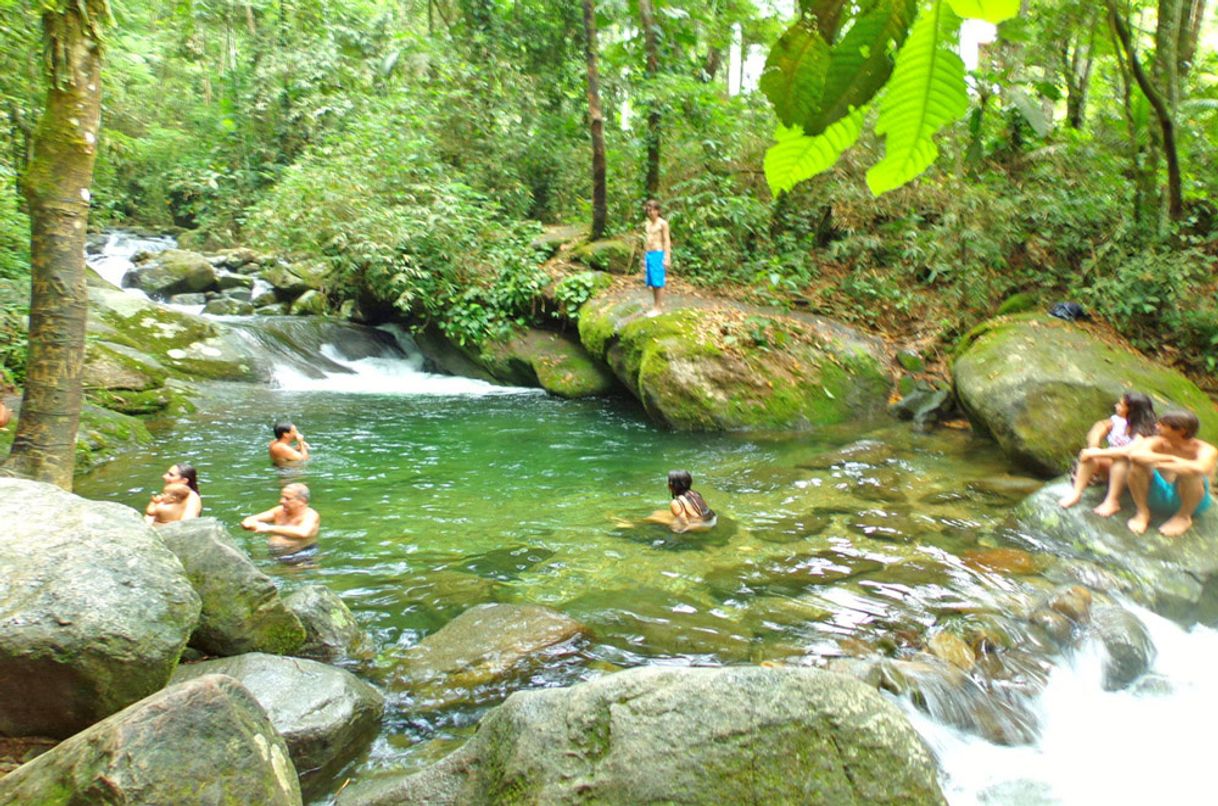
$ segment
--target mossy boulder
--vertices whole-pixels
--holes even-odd
[[[202,312],[209,315],[240,316],[252,315],[255,309],[253,305],[248,302],[237,299],[231,296],[220,296],[207,302]]]
[[[167,375],[166,371],[156,360],[125,345],[96,340],[88,342],[82,377],[82,386],[87,390],[97,389],[142,391],[163,385]]]
[[[1196,413],[1201,421],[1201,438],[1218,439],[1218,411],[1203,391],[1181,374],[1158,364],[1125,346],[1104,341],[1080,325],[1033,313],[992,319],[970,332],[958,347],[952,367],[957,398],[975,426],[993,436],[1003,450],[1016,461],[1047,476],[1066,471],[1084,443],[1088,429],[1096,421],[1110,415],[1115,402],[1124,391],[1138,391],[1151,396],[1159,413],[1170,407],[1184,407]]]
[[[381,804],[414,803],[731,803],[944,804],[932,757],[900,709],[855,679],[813,669],[738,667],[714,669],[642,667],[614,674],[568,688],[518,692],[484,718],[476,735],[456,752],[416,775],[345,790],[338,803]]]
[[[287,596],[283,602],[300,620],[305,629],[307,638],[304,644],[298,651],[298,655],[328,662],[344,659],[366,660],[372,657],[374,651],[371,640],[342,600],[336,593],[321,585],[308,585]]]
[[[328,306],[324,295],[319,291],[310,289],[299,296],[290,306],[290,314],[298,316],[307,315],[324,315],[327,311]]]
[[[269,806],[294,806],[302,803],[299,783],[285,744],[251,694],[230,676],[210,675],[164,689],[78,734],[0,779],[0,802],[65,806],[75,804],[261,804]]]
[[[76,443],[76,467],[78,471],[90,468],[107,459],[118,452],[152,444],[152,437],[144,423],[136,417],[96,405],[84,404],[82,408]]]
[[[570,255],[576,260],[591,268],[616,274],[629,274],[636,270],[641,271],[639,247],[626,238],[615,238],[588,242],[574,248]]]
[[[535,237],[529,246],[542,252],[547,258],[553,256],[562,246],[586,240],[589,233],[589,227],[585,224],[560,224],[543,226],[542,233]]]
[[[581,342],[593,356],[604,360],[654,419],[678,430],[790,429],[811,428],[874,416],[884,410],[890,385],[882,343],[844,326],[813,316],[785,315],[736,305],[676,307],[676,299],[669,303],[674,309],[652,318],[641,315],[645,303],[636,295],[608,295],[590,300],[581,308],[579,327]]]
[[[485,346],[478,356],[479,362],[498,380],[520,386],[539,386],[556,395],[566,398],[577,398],[609,394],[619,387],[613,374],[603,363],[592,358],[574,335],[529,329],[502,342],[494,342]]]
[[[319,287],[311,284],[292,267],[277,262],[263,268],[260,273],[261,278],[273,287],[278,299],[282,302],[289,303],[311,289]]]
[[[0,709],[0,736],[42,735],[65,738],[165,686],[199,616],[200,602],[178,561],[136,511],[118,504],[85,500],[50,484],[0,477],[0,522],[5,526],[0,545]]]
[[[1128,596],[1166,616],[1186,624],[1197,622],[1212,624],[1218,621],[1218,510],[1212,509],[1194,519],[1193,527],[1180,538],[1166,539],[1154,530],[1163,518],[1154,518],[1146,535],[1134,535],[1125,523],[1135,513],[1126,495],[1124,511],[1104,519],[1090,511],[1104,497],[1101,487],[1088,488],[1081,502],[1067,511],[1056,503],[1070,488],[1069,478],[1060,478],[1024,500],[1013,513],[1019,532],[1035,536],[1037,549],[1057,557],[1099,562],[1120,587],[1107,592]]]
[[[257,652],[276,654],[294,654],[304,645],[306,634],[301,622],[282,600],[272,580],[255,567],[249,559],[232,541],[224,527],[212,517],[166,524],[158,529],[164,543],[179,559],[191,584],[203,602],[198,624],[190,639],[191,646],[213,655],[226,656]]]
[[[216,270],[202,254],[184,250],[170,249],[148,255],[122,278],[123,286],[138,288],[153,298],[166,299],[177,294],[200,292],[215,289],[217,279]]]

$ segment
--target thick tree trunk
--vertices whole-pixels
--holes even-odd
[[[62,11],[44,11],[43,20],[50,66],[50,79],[45,110],[34,134],[33,155],[23,185],[30,212],[32,272],[27,374],[19,422],[5,471],[71,488],[75,445],[82,399],[81,382],[87,309],[84,257],[87,218],[100,118],[101,26],[109,17],[108,0],[85,0],[64,4]]]
[[[587,90],[592,151],[592,179],[593,215],[591,236],[593,240],[601,238],[605,231],[607,215],[606,168],[604,134],[604,118],[600,101],[595,11],[594,0],[582,0],[585,35],[587,71]]]
[[[650,199],[658,196],[660,173],[661,116],[658,101],[653,96],[648,103],[647,152],[647,162],[645,186],[646,194]],[[652,94],[655,89],[654,81],[658,73],[658,47],[654,15],[651,0],[638,0],[640,20],[644,35],[644,43],[646,55],[646,78]]]

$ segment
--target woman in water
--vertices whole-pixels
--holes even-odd
[[[675,470],[668,473],[668,488],[672,499],[667,510],[659,510],[646,518],[646,522],[659,523],[669,526],[673,532],[705,531],[714,527],[717,521],[717,517],[700,494],[691,489],[692,475],[686,470]]]
[[[170,467],[162,477],[166,489],[173,485],[184,485],[188,487],[190,492],[181,509],[181,515],[173,520],[187,520],[200,517],[202,507],[202,503],[198,488],[197,473],[196,469],[189,464],[179,463]],[[146,511],[146,515],[155,515],[152,511],[161,501],[161,494],[155,494]]]
[[[1148,396],[1135,392],[1126,392],[1116,403],[1112,417],[1096,422],[1088,432],[1086,448],[1098,448],[1104,440],[1108,447],[1124,447],[1139,438],[1154,436],[1156,419],[1153,403]],[[1083,492],[1093,479],[1108,480],[1107,493],[1104,500],[1092,510],[1103,518],[1120,511],[1120,498],[1125,488],[1128,464],[1115,462],[1110,457],[1092,457],[1084,459],[1080,457],[1074,480],[1073,489],[1058,501],[1063,508],[1070,508],[1079,502]]]

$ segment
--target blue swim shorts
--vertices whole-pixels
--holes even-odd
[[[1166,481],[1158,470],[1154,470],[1151,477],[1147,500],[1147,504],[1154,515],[1167,516],[1174,515],[1182,505],[1176,483]],[[1194,517],[1206,511],[1212,502],[1208,477],[1204,482],[1205,494],[1193,513]]]
[[[648,287],[663,288],[665,285],[664,251],[660,250],[648,251],[645,258],[645,282]]]

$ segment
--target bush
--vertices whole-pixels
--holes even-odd
[[[15,279],[28,278],[30,270],[30,227],[28,217],[20,210],[14,175],[8,167],[0,163],[0,279]]]

